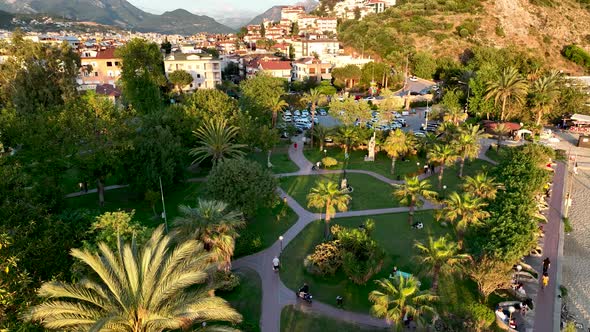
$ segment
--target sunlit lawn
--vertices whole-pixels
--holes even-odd
[[[271,245],[282,234],[296,222],[298,216],[288,207],[281,202],[272,209],[260,209],[255,216],[249,218],[245,229],[238,231],[242,235],[237,240],[235,253],[239,255],[246,255],[263,249]],[[129,187],[105,191],[105,204],[104,208],[99,207],[97,194],[92,194],[66,199],[66,205],[71,208],[87,208],[97,215],[105,212],[121,210],[126,211],[135,210],[135,219],[149,227],[155,227],[164,222],[160,217],[162,210],[162,205],[159,200],[156,207],[158,216],[156,217],[148,203],[144,200],[142,195],[134,192]],[[206,198],[204,190],[204,182],[182,183],[164,189],[167,216],[170,227],[174,219],[178,214],[178,206],[182,204],[191,206],[195,206],[198,198]],[[255,246],[248,245],[250,241],[255,241]]]
[[[274,174],[295,172],[299,170],[296,164],[291,161],[288,155],[288,152],[284,149],[280,149],[271,154],[271,163],[273,164],[272,171]],[[267,151],[262,151],[260,152],[255,152],[248,155],[248,158],[252,160],[257,161],[263,168],[267,168]]]
[[[459,163],[450,167],[445,167],[443,174],[442,186],[446,185],[446,189],[439,189],[438,184],[438,172],[430,176],[429,180],[432,185],[432,189],[439,192],[441,196],[445,196],[454,191],[463,192],[461,187],[465,180],[458,176],[459,168]],[[474,159],[476,160],[466,162],[464,167],[463,176],[473,176],[479,172],[484,171],[490,172],[495,166],[488,162],[480,159]]]
[[[352,198],[348,208],[350,210],[362,210],[384,208],[395,207],[399,206],[399,202],[395,200],[392,194],[394,188],[390,185],[379,180],[369,175],[363,174],[347,173],[347,180],[349,185],[353,187],[353,191],[350,195]],[[316,183],[323,181],[333,181],[339,185],[343,174],[327,174],[323,175],[299,176],[280,178],[280,186],[302,206],[307,207],[307,196]]]
[[[310,313],[305,313],[296,309],[291,305],[283,308],[281,315],[281,332],[350,332],[387,331],[387,329],[381,329],[373,327],[370,328],[334,319],[314,313],[312,308]]]
[[[322,221],[316,221],[307,226],[285,249],[281,256],[282,260],[281,278],[285,285],[292,289],[296,289],[306,282],[310,285],[310,290],[314,297],[320,301],[334,305],[336,296],[343,296],[345,309],[354,311],[367,312],[369,308],[368,293],[375,288],[374,280],[388,276],[393,266],[397,266],[401,271],[418,274],[422,271],[414,258],[416,251],[414,247],[415,240],[425,242],[430,234],[436,237],[449,233],[453,234],[453,229],[445,228],[433,221],[432,211],[417,211],[414,221],[421,221],[425,224],[422,230],[412,229],[407,220],[409,214],[405,213],[372,216],[368,217],[337,218],[332,222],[349,227],[358,227],[368,218],[375,220],[375,228],[372,235],[385,251],[386,255],[382,270],[364,285],[356,285],[351,281],[340,271],[333,276],[322,277],[307,273],[303,265],[304,258],[313,251],[315,246],[323,241],[323,235],[324,225]],[[428,287],[430,283],[429,278],[420,277],[424,287]]]
[[[355,169],[371,171],[394,180],[401,179],[407,175],[416,174],[420,168],[424,165],[424,159],[414,157],[405,161],[397,160],[395,166],[395,173],[391,175],[391,160],[384,151],[376,153],[375,161],[371,162],[364,161],[364,158],[367,154],[367,150],[354,150],[350,152],[347,169]],[[335,158],[340,164],[330,169],[343,169],[345,160],[343,148],[335,147],[331,147],[325,148],[326,154],[319,151],[319,148],[307,148],[304,153],[307,159],[313,163],[321,160],[326,155]],[[419,161],[420,165],[416,165]]]

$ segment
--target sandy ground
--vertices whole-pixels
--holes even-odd
[[[578,321],[584,324],[586,328],[590,327],[590,148],[579,148],[574,145],[577,140],[577,135],[565,134],[558,134],[562,140],[557,146],[576,156],[579,163],[578,174],[569,178],[571,185],[566,188],[566,192],[571,188],[573,200],[569,215],[574,231],[565,235],[562,271],[562,283],[568,290],[568,298],[566,302],[569,311],[576,314]]]

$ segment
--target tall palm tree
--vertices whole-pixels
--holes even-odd
[[[436,192],[430,190],[431,184],[426,180],[420,180],[417,176],[413,177],[406,177],[404,179],[404,183],[396,186],[396,188],[393,192],[394,197],[400,200],[400,203],[409,207],[409,217],[408,221],[410,225],[413,223],[413,216],[416,207],[422,206],[424,202],[419,198],[431,199],[436,196]]]
[[[270,110],[272,113],[272,128],[276,128],[278,113],[284,110],[284,108],[288,107],[289,106],[287,102],[285,100],[281,99],[281,96],[275,96],[269,101],[269,105],[268,106]]]
[[[459,125],[459,123],[466,120],[468,116],[468,115],[463,109],[455,107],[449,107],[444,110],[443,120],[446,122],[450,122],[454,124],[455,125]]]
[[[191,240],[173,245],[173,239],[165,233],[161,225],[153,233],[150,239],[143,248],[138,248],[135,242],[120,245],[117,251],[113,252],[105,243],[100,243],[96,254],[88,250],[72,249],[72,255],[90,268],[94,272],[89,278],[74,284],[67,284],[54,281],[44,283],[39,291],[39,295],[50,300],[32,308],[26,315],[27,320],[39,322],[47,329],[76,331],[157,332],[175,330],[186,330],[196,324],[209,321],[241,322],[242,317],[225,300],[208,294],[216,285],[207,272],[211,265],[209,254],[205,252],[200,242]]]
[[[235,240],[239,235],[237,230],[245,225],[243,214],[238,211],[229,209],[228,205],[224,202],[213,200],[204,200],[199,198],[196,208],[185,205],[179,205],[179,215],[174,221],[175,230],[179,238],[184,239],[195,239],[203,243],[205,250],[212,253],[212,259],[217,262],[220,269],[229,270],[235,246]]]
[[[458,246],[455,242],[450,241],[445,237],[440,237],[434,241],[433,237],[429,236],[428,244],[426,244],[416,241],[414,246],[419,250],[418,260],[422,265],[428,267],[427,271],[432,275],[432,290],[435,294],[438,288],[439,280],[439,275],[442,273],[450,273],[454,272],[459,268],[461,264],[469,260],[470,256],[466,254],[459,253]]]
[[[472,159],[476,158],[479,154],[480,148],[480,140],[489,136],[477,125],[472,125],[470,124],[462,129],[456,141],[455,142],[456,146],[455,148],[459,155],[461,160],[460,164],[459,173],[459,177],[463,177],[463,172],[465,161],[468,159]]]
[[[337,138],[339,142],[344,148],[345,154],[348,154],[349,150],[352,145],[356,145],[360,139],[357,127],[351,126],[346,126],[339,129],[337,134]]]
[[[314,121],[316,113],[316,108],[318,104],[324,101],[326,96],[319,90],[314,88],[309,91],[309,92],[304,94],[301,100],[306,103],[310,103],[311,105],[310,109],[311,113],[311,129],[313,132],[314,125]],[[313,146],[313,136],[312,134],[310,145]]]
[[[314,127],[313,126],[312,135],[317,139],[319,143],[319,150],[320,152],[324,150],[324,143],[326,138],[332,133],[331,129],[324,126],[319,125]]]
[[[464,234],[468,227],[481,224],[484,218],[489,217],[489,213],[483,209],[487,204],[483,200],[468,193],[464,193],[460,195],[454,191],[445,201],[445,206],[443,210],[446,219],[452,222],[456,222],[455,226],[457,233],[459,248],[462,248]]]
[[[214,164],[227,158],[232,158],[244,156],[245,154],[241,149],[247,145],[233,143],[238,134],[238,128],[232,125],[228,125],[226,119],[212,118],[197,130],[192,132],[198,140],[199,146],[193,148],[189,151],[189,155],[196,158],[193,162],[193,164],[200,162],[210,157]]]
[[[497,146],[496,150],[499,151],[501,144],[510,131],[509,127],[504,123],[498,123],[493,130],[494,134],[496,135],[497,141]]]
[[[382,149],[386,151],[388,155],[392,160],[391,167],[391,174],[394,174],[394,171],[396,159],[414,150],[416,145],[416,141],[415,136],[411,133],[406,133],[399,129],[390,132],[388,136],[382,146]]]
[[[321,209],[325,208],[325,239],[329,238],[330,232],[329,224],[332,217],[335,215],[336,211],[346,211],[348,208],[348,204],[352,197],[342,191],[335,182],[330,181],[328,182],[318,182],[315,187],[311,189],[311,192],[307,195],[308,207],[311,207]]]
[[[422,320],[420,316],[426,313],[435,313],[434,308],[430,304],[439,298],[429,291],[421,291],[418,285],[418,280],[414,277],[405,278],[400,276],[393,280],[387,279],[375,280],[379,289],[369,292],[369,299],[373,304],[370,310],[371,315],[378,318],[384,318],[389,322],[393,322],[398,331],[401,331],[403,327],[403,320],[406,315],[412,316],[418,320]]]
[[[559,97],[559,89],[558,84],[561,74],[555,70],[550,73],[535,80],[532,86],[531,95],[532,102],[536,113],[536,125],[540,126],[544,115],[552,109]]]
[[[440,167],[439,166],[438,183],[438,188],[441,189],[442,187],[442,180],[445,166],[449,165],[455,162],[457,158],[457,152],[454,147],[449,144],[435,144],[430,150],[427,155],[428,159],[430,163],[438,163]]]
[[[486,87],[485,98],[486,100],[493,99],[496,106],[501,102],[501,108],[500,121],[504,121],[506,116],[506,107],[507,103],[523,104],[524,103],[528,87],[527,81],[519,74],[518,70],[513,67],[507,67],[502,72],[498,80],[491,81],[487,82]]]
[[[473,177],[467,176],[463,185],[464,191],[469,193],[474,196],[486,200],[491,200],[495,199],[499,184],[495,183],[495,178],[489,176],[484,172],[480,172]]]

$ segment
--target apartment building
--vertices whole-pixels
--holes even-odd
[[[292,22],[297,22],[299,16],[301,15],[305,15],[305,8],[302,6],[286,6],[281,9],[281,20],[288,20]]]
[[[267,73],[274,77],[282,78],[288,80],[286,81],[291,81],[291,76],[292,78],[291,71],[292,69],[290,61],[259,61],[258,71],[262,71]]]
[[[335,18],[323,17],[318,17],[315,22],[317,30],[320,32],[328,32],[336,34],[337,32],[337,19]]]
[[[312,56],[316,55],[321,58],[325,56],[333,56],[338,54],[340,49],[340,44],[338,40],[332,39],[311,39],[303,38],[300,40],[293,41],[292,45],[295,54],[295,58],[299,58]]]
[[[104,84],[115,85],[120,77],[121,71],[122,59],[115,57],[115,48],[105,48],[107,49],[93,50],[85,50],[80,52],[81,62],[81,71],[77,81],[80,84],[94,84],[99,85]]]
[[[318,82],[322,80],[331,80],[331,75],[332,65],[328,62],[323,61],[316,59],[313,57],[305,57],[297,60],[293,62],[292,79],[294,81],[303,81],[308,78],[310,78]]]
[[[216,85],[221,84],[221,60],[215,59],[210,54],[186,54],[179,52],[174,52],[164,58],[164,63],[166,76],[177,70],[184,70],[191,74],[193,78],[193,82],[187,86],[182,89],[188,91],[193,91],[197,89],[213,89]]]

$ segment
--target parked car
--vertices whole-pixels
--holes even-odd
[[[376,98],[372,96],[370,96],[363,99],[369,101],[374,101]]]
[[[327,111],[324,109],[320,109],[319,108],[318,113],[320,116],[325,116],[327,115]]]
[[[296,110],[292,113],[296,116],[301,116],[301,112],[298,110]]]
[[[301,114],[303,115],[301,116],[306,116],[306,117],[310,115],[308,110],[302,110]]]
[[[419,80],[418,79],[414,74],[414,76],[410,76],[409,79],[409,80],[414,82]]]
[[[316,116],[313,120],[314,124],[318,125],[319,124],[319,120]]]
[[[426,137],[426,134],[425,133],[421,131],[416,131],[418,132],[414,132],[414,136],[419,137]]]
[[[283,117],[283,121],[288,122],[292,122],[293,120],[291,116],[285,115]]]
[[[286,110],[284,113],[284,115],[291,116],[292,116],[292,114],[290,110]]]

